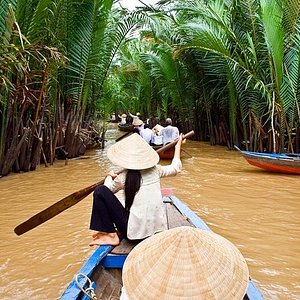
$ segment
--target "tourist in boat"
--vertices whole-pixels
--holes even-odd
[[[165,127],[161,126],[159,121],[157,117],[155,120],[155,126],[153,126],[152,130],[154,133],[154,134],[158,136],[159,135],[160,135],[161,130]]]
[[[144,124],[144,130],[143,128],[140,132],[140,136],[149,144],[153,144],[154,138],[154,134],[152,130],[150,128],[149,124]]]
[[[179,135],[179,131],[177,127],[173,126],[172,125],[172,120],[171,118],[167,118],[165,123],[166,125],[167,126],[162,129],[161,128],[160,134],[163,138],[163,145],[165,145],[169,143],[174,141]]]
[[[132,123],[133,127],[133,133],[141,134],[140,133],[140,132],[143,128],[144,130],[144,124],[142,120],[138,119],[134,119]]]
[[[182,141],[182,135],[179,136],[175,149],[174,157],[170,165],[159,166],[159,157],[156,151],[139,135],[134,133],[113,145],[107,150],[107,155],[112,163],[124,169],[119,175],[111,171],[105,179],[104,185],[99,186],[95,189],[91,216],[90,229],[97,231],[93,235],[93,240],[89,245],[118,245],[120,241],[119,234],[123,237],[133,240],[140,240],[159,232],[168,229],[165,208],[163,204],[160,186],[160,177],[177,175],[176,174],[181,171],[182,166],[180,158],[180,153]],[[117,196],[114,194],[120,191]]]
[[[154,134],[153,141],[151,144],[153,146],[163,146],[163,139],[161,135],[158,135]]]
[[[152,143],[153,146],[162,146],[163,144],[163,138],[161,134],[160,136],[161,131],[164,127],[160,125],[159,121],[157,119],[156,121],[156,125],[152,128],[153,134],[154,132],[154,135]]]
[[[116,116],[114,112],[111,116],[110,122],[111,121],[112,122],[116,122]]]
[[[117,116],[121,119],[120,124],[123,125],[127,124],[127,116],[124,112],[121,116],[119,115]]]
[[[136,115],[134,115],[129,112],[129,116],[133,119],[133,121],[136,119],[140,119],[140,113],[138,112],[137,111]]]
[[[181,226],[153,235],[135,246],[126,259],[123,267],[122,276],[123,285],[120,300],[124,300],[141,299],[145,300],[160,299],[179,299],[183,300],[198,299],[243,300],[247,290],[249,279],[249,270],[245,259],[237,247],[228,240],[217,234],[209,231],[187,226]]]

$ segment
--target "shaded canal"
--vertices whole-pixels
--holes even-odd
[[[162,179],[162,186],[173,188],[175,194],[208,223],[213,230],[227,238],[238,247],[247,260],[251,276],[263,293],[266,299],[300,299],[300,192],[299,188],[300,176],[292,176],[267,173],[249,165],[236,151],[230,151],[222,147],[213,147],[208,144],[188,141],[184,146],[182,157],[184,171],[176,177]],[[88,245],[92,233],[88,230],[92,196],[90,195],[78,204],[40,226],[21,236],[16,236],[13,231],[14,227],[31,216],[71,193],[101,180],[112,166],[107,159],[105,149],[86,153],[86,159],[69,160],[68,165],[61,161],[49,168],[40,167],[37,171],[24,174],[13,174],[0,180],[0,207],[1,211],[0,222],[1,233],[0,254],[0,299],[58,299],[69,282],[93,250]],[[107,147],[122,134],[115,129],[109,129]]]

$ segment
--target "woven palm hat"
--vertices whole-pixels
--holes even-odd
[[[159,160],[159,156],[155,150],[139,135],[136,133],[134,133],[129,136],[116,143],[109,148],[107,152],[107,155],[111,162],[114,164],[127,169],[137,170],[141,170],[153,167],[157,164]]]
[[[245,260],[240,252],[232,243],[221,236],[211,232],[190,227],[182,226],[162,232],[148,238],[136,246],[127,257],[123,269],[123,284],[129,300],[148,300],[152,299],[167,300],[184,300],[215,299],[241,300],[244,296],[248,287],[249,273],[248,268]]]
[[[127,116],[127,115],[123,113],[121,116],[122,118],[126,118]]]
[[[135,118],[132,123],[132,125],[137,126],[139,126],[143,124],[143,121],[139,119]]]

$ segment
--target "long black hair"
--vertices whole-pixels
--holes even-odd
[[[139,191],[141,183],[141,174],[139,170],[132,170],[128,169],[125,182],[125,208],[128,212],[130,210],[130,206],[131,208],[135,196],[138,191]]]

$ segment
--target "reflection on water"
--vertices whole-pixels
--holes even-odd
[[[184,145],[184,151],[182,156],[184,169],[180,175],[163,179],[162,183],[163,187],[172,187],[176,195],[208,223],[211,228],[231,241],[239,248],[247,260],[251,276],[262,291],[266,299],[300,299],[299,271],[300,267],[300,222],[299,218],[300,206],[299,176],[271,174],[251,166],[235,151],[228,151],[222,147],[213,147],[208,144],[190,141]],[[37,171],[24,174],[13,174],[0,180],[1,237],[0,250],[0,298],[5,300],[18,299],[58,299],[66,286],[93,250],[88,247],[91,233],[88,228],[91,208],[91,194],[79,203],[52,219],[21,236],[16,236],[13,231],[14,227],[31,216],[73,192],[88,186],[102,179],[112,166],[106,158],[106,149],[86,153],[87,159],[70,160],[66,166],[64,162],[56,162],[54,166],[48,168],[40,167]],[[113,143],[116,138],[123,134],[114,129],[109,129],[107,146]]]

